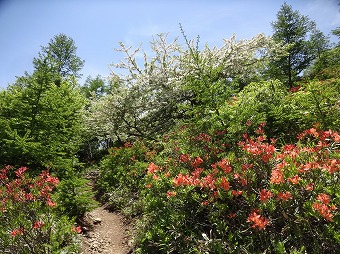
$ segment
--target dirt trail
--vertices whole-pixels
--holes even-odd
[[[85,219],[88,226],[85,226],[83,236],[82,250],[81,254],[127,254],[132,253],[131,240],[129,240],[129,227],[124,224],[122,216],[116,213],[112,213],[107,210],[103,206],[96,209],[88,214]]]

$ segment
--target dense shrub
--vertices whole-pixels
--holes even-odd
[[[331,79],[324,81],[312,81],[301,83],[289,91],[285,87],[281,82],[272,80],[250,84],[237,94],[229,99],[221,109],[220,115],[207,120],[205,124],[217,128],[225,127],[231,140],[239,140],[245,132],[249,132],[253,133],[261,122],[266,122],[265,134],[269,137],[277,138],[283,144],[286,142],[294,142],[296,135],[308,128],[318,121],[321,125],[322,129],[331,129],[339,131],[340,117],[340,96],[338,91],[340,90],[340,83],[338,79]],[[219,119],[224,123],[219,125]]]
[[[308,129],[298,136],[298,142],[294,144],[287,144],[280,148],[275,147],[275,140],[267,140],[264,134],[264,123],[256,130],[257,135],[251,137],[245,134],[237,149],[229,150],[227,143],[216,150],[214,143],[223,140],[222,132],[217,132],[219,137],[202,133],[198,136],[191,136],[192,131],[182,130],[181,139],[168,144],[163,154],[163,162],[149,164],[143,193],[144,217],[140,225],[139,248],[140,253],[269,253],[303,252],[312,253],[336,253],[340,246],[339,229],[339,187],[338,183],[340,159],[339,153],[340,137],[338,133],[331,131],[322,131],[317,128]],[[193,146],[181,146],[180,141],[187,139],[186,145],[194,142]]]
[[[133,144],[125,143],[123,147],[109,149],[109,155],[104,158],[101,163],[99,177],[97,181],[97,185],[99,193],[107,193],[103,196],[102,201],[108,201],[111,207],[115,209],[123,209],[127,216],[136,213],[140,213],[140,204],[138,203],[140,192],[144,187],[144,178],[146,174],[146,169],[149,161],[155,157],[155,152],[146,147],[142,142],[137,142]]]
[[[57,188],[57,191],[54,195],[58,201],[59,205],[58,207],[61,212],[71,218],[81,219],[85,214],[85,213],[91,211],[99,205],[94,199],[94,193],[92,192],[92,188],[89,181],[83,177],[73,173],[70,174],[68,174],[66,178],[61,180]]]
[[[25,166],[15,170],[8,165],[0,170],[0,251],[3,253],[22,253],[33,254],[58,253],[74,253],[78,250],[76,234],[80,232],[80,228],[74,226],[74,222],[67,217],[58,213],[56,209],[58,205],[52,198],[51,194],[53,190],[59,183],[59,179],[50,175],[48,171],[44,171],[36,177],[30,177],[26,171],[28,170]]]

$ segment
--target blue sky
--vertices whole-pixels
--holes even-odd
[[[127,0],[92,0],[0,0],[0,87],[6,87],[8,83],[13,83],[17,76],[23,75],[25,71],[32,72],[32,59],[37,56],[41,46],[46,46],[52,37],[59,33],[64,33],[73,38],[78,49],[76,54],[86,61],[82,72],[84,78],[80,81],[81,85],[86,77],[90,75],[94,77],[99,74],[104,77],[110,74],[109,64],[120,61],[122,55],[114,50],[120,41],[136,47],[141,43],[146,50],[149,46],[149,42],[153,36],[159,33],[169,33],[169,39],[181,36],[179,26],[181,22],[188,37],[195,38],[199,35],[202,44],[208,43],[210,46],[221,45],[223,38],[229,38],[235,33],[238,39],[247,39],[259,33],[272,34],[271,22],[276,20],[276,15],[284,1],[278,0]],[[316,22],[319,29],[327,35],[340,24],[339,0],[286,0],[293,8]]]

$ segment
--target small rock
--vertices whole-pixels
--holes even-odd
[[[96,224],[101,224],[102,220],[101,218],[95,218],[94,220],[93,218],[93,223]]]

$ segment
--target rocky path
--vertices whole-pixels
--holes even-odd
[[[132,253],[132,243],[129,237],[129,227],[123,223],[123,217],[116,213],[112,213],[107,210],[102,206],[96,209],[87,215],[85,219],[87,226],[85,226],[83,235],[82,250],[81,254],[127,254]]]

